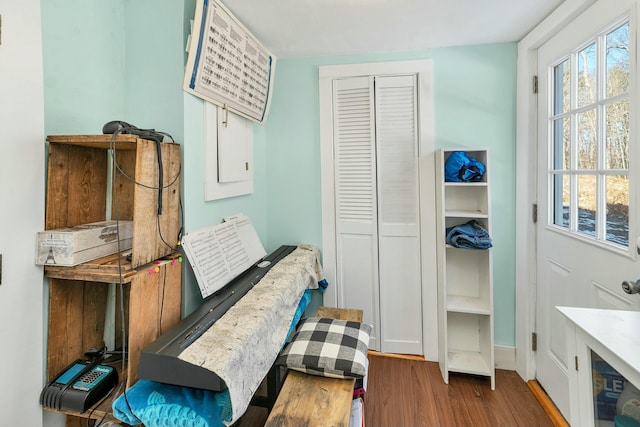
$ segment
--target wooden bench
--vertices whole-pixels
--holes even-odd
[[[265,427],[349,427],[350,419],[355,379],[340,379],[315,376],[295,371],[289,371],[272,410],[266,422]],[[352,309],[340,309],[324,307],[320,307],[315,316],[362,322],[362,310]]]

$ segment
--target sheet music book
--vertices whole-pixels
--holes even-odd
[[[219,0],[197,0],[183,85],[184,90],[207,101],[261,124],[266,120],[270,104],[275,71],[276,57],[259,42],[253,35]]]
[[[193,270],[203,298],[208,297],[223,287],[236,277],[262,259],[267,254],[249,218],[244,215],[236,215],[226,218],[224,222],[192,231],[183,237],[181,242],[188,260]]]

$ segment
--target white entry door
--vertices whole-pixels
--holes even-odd
[[[637,204],[639,171],[638,128],[640,121],[637,96],[636,39],[637,24],[634,0],[599,0],[538,50],[539,93],[538,97],[537,260],[536,359],[537,379],[565,417],[569,419],[568,369],[575,369],[573,360],[567,360],[564,321],[555,306],[574,306],[634,310],[640,309],[640,295],[627,295],[622,290],[621,281],[640,279],[637,239],[640,235]]]

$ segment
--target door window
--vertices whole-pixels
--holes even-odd
[[[549,170],[550,223],[556,229],[589,239],[598,244],[629,248],[629,136],[630,76],[629,23],[626,19],[599,34],[550,67],[551,91],[550,141]]]

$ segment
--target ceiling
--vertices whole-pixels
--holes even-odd
[[[278,58],[418,50],[430,48],[518,41],[565,0],[222,0],[223,4],[249,29],[260,42]]]

